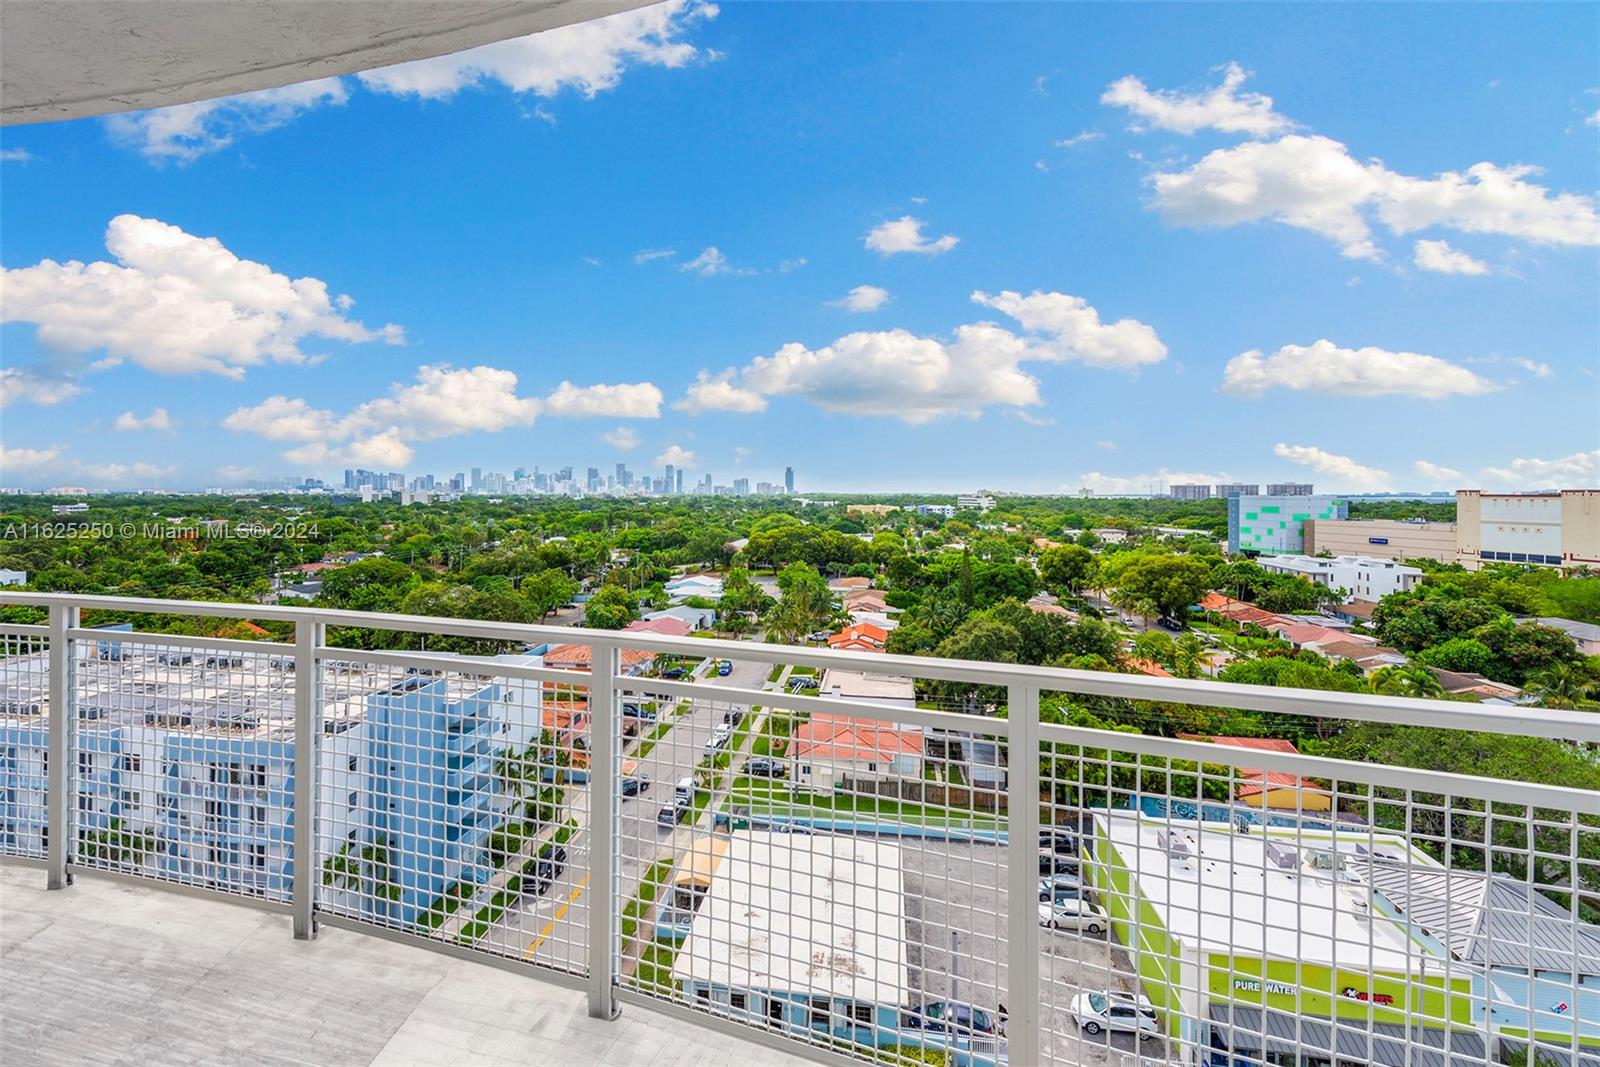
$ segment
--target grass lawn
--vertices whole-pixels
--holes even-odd
[[[674,866],[674,860],[670,857],[659,860],[648,869],[641,881],[637,895],[625,905],[621,915],[621,936],[625,942],[635,936],[639,920],[645,915]]]
[[[816,677],[820,671],[814,666],[802,665],[791,668],[791,675],[796,676]]]
[[[767,814],[824,817],[835,815],[874,818],[911,825],[954,826],[989,829],[1004,829],[1006,819],[990,813],[880,798],[842,794],[813,794],[768,781],[740,777],[734,781],[730,802],[749,807],[752,814]]]
[[[774,683],[778,681],[782,675],[785,668],[784,664],[779,664],[772,667],[767,677],[768,683]]]
[[[674,996],[676,992],[671,975],[673,960],[676,954],[675,946],[658,943],[647,947],[641,955],[639,963],[629,982],[642,990],[667,996]]]

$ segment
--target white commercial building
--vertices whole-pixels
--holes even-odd
[[[1343,601],[1361,600],[1375,602],[1393,593],[1406,592],[1415,587],[1424,575],[1420,569],[1404,565],[1393,560],[1364,556],[1340,556],[1329,558],[1299,555],[1262,556],[1257,562],[1264,569],[1271,572],[1298,576],[1328,588],[1343,591]]]
[[[1491,561],[1564,567],[1600,567],[1600,489],[1577,489],[1552,492],[1489,494],[1477,489],[1457,491],[1457,560],[1471,570]]]
[[[995,498],[987,493],[979,492],[970,494],[964,494],[957,497],[956,505],[960,509],[974,509],[984,512],[991,510],[995,505]]]

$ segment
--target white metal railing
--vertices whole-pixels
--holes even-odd
[[[1069,1063],[1111,1062],[1488,1064],[1516,1060],[1593,1064],[1600,1050],[1600,796],[1574,789],[1040,721],[1064,699],[1146,701],[1540,739],[1570,759],[1594,759],[1600,718],[1584,714],[604,631],[267,606],[3,592],[0,603],[46,608],[48,625],[0,624],[0,855],[45,866],[52,889],[83,873],[148,880],[288,912],[301,939],[327,922],[586,988],[592,1015],[611,1018],[623,1002],[642,1003],[826,1062]],[[553,670],[530,658],[332,647],[328,627],[483,639],[518,648],[573,642],[592,648],[592,671]],[[82,627],[83,610],[293,622],[294,642],[258,642]],[[624,649],[742,667],[673,681],[624,673]],[[883,678],[984,686],[985,714],[950,712]],[[768,670],[866,673],[857,696],[800,693],[772,683]]]

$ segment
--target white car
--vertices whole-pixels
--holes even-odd
[[[1052,901],[1038,903],[1039,924],[1056,929],[1069,929],[1093,935],[1099,935],[1106,929],[1107,919],[1104,911],[1081,897],[1058,896]]]
[[[709,749],[720,748],[729,741],[732,731],[731,727],[726,724],[718,724],[715,728],[712,735],[707,741],[705,747]]]
[[[1159,1021],[1151,1002],[1143,996],[1136,997],[1120,992],[1094,991],[1080,993],[1071,1001],[1069,1009],[1080,1029],[1086,1034],[1096,1035],[1104,1031],[1136,1033],[1141,1040],[1159,1037],[1162,1033]]]

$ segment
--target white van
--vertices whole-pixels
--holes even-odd
[[[695,791],[694,780],[691,776],[682,778],[676,783],[675,792],[675,799],[681,803],[692,803]]]

